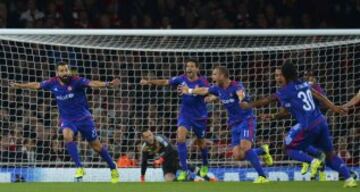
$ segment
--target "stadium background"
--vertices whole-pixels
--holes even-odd
[[[49,1],[45,0],[19,0],[15,1],[3,0],[0,3],[0,27],[9,28],[164,28],[228,28],[232,29],[237,28],[241,29],[244,28],[356,28],[360,25],[357,21],[360,17],[360,4],[358,0],[350,0],[346,1],[338,0],[323,0],[311,1],[289,0],[271,0],[267,1],[255,0],[226,0],[222,1],[210,0],[156,0],[152,1],[142,0],[56,0]]]
[[[88,98],[95,117],[98,113],[97,126],[103,141],[109,144],[112,155],[117,159],[123,155],[134,159],[134,167],[138,167],[139,153],[138,145],[140,141],[138,131],[144,126],[163,132],[174,141],[176,128],[177,94],[169,88],[144,88],[137,84],[142,76],[170,77],[181,72],[183,60],[190,55],[174,55],[172,60],[153,52],[104,51],[21,43],[2,41],[0,62],[1,70],[0,88],[1,94],[0,124],[1,128],[0,141],[1,150],[0,163],[8,168],[19,162],[22,166],[49,167],[58,167],[71,166],[70,158],[64,150],[61,137],[56,131],[57,119],[55,106],[49,94],[44,92],[21,91],[9,90],[7,86],[9,80],[24,81],[40,81],[53,75],[54,65],[57,61],[64,60],[77,69],[80,74],[92,79],[107,80],[114,76],[120,76],[122,83],[120,89],[113,91],[89,91]],[[360,1],[318,1],[314,2],[304,1],[244,1],[198,1],[84,1],[0,1],[0,26],[8,28],[134,28],[288,28],[341,28],[358,27],[359,23],[354,21],[360,18]],[[302,69],[317,68],[317,74],[330,74],[320,77],[319,81],[331,99],[338,103],[345,103],[359,88],[359,66],[356,62],[359,57],[359,45],[351,45],[351,54],[347,53],[349,47],[337,47],[329,51],[305,51],[295,54],[296,63],[311,63],[311,65],[304,65]],[[220,62],[231,62],[231,74],[247,74],[235,78],[244,81],[253,97],[274,91],[274,82],[270,80],[271,65],[275,65],[273,53],[265,52],[259,55],[238,56],[234,61],[234,55],[208,57],[204,54],[196,55],[202,65],[205,74],[209,75],[209,69]],[[336,146],[346,158],[347,163],[353,166],[359,166],[360,134],[358,109],[353,114],[345,118],[334,116],[331,122],[333,135],[344,139],[335,141]],[[273,123],[267,126],[259,126],[258,142],[270,143],[277,161],[286,161],[287,157],[283,155],[281,138],[285,130],[274,128],[290,126],[291,121]],[[210,159],[231,160],[228,150],[222,150],[227,143],[221,139],[227,137],[227,127],[218,125],[224,124],[224,113],[211,115],[216,118],[211,120],[209,129],[225,135],[211,134],[207,136],[216,143],[210,153]],[[81,152],[93,166],[104,166],[97,163],[100,159],[83,145]],[[287,53],[275,57],[288,58],[296,53]],[[220,165],[230,161],[223,161],[214,163]],[[10,50],[15,46],[23,48],[16,50]],[[259,74],[253,81],[252,74]],[[348,76],[348,70],[355,72]],[[16,51],[15,55],[6,53]],[[165,65],[174,62],[174,66]],[[310,7],[317,7],[316,12]],[[28,13],[35,9],[35,14]],[[195,152],[193,158],[198,159]]]

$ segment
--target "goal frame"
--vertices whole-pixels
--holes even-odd
[[[139,36],[150,37],[155,36],[160,37],[164,36],[197,37],[201,36],[212,37],[221,36],[226,37],[237,36],[252,37],[259,36],[268,37],[285,36],[283,37],[292,36],[360,36],[360,29],[268,29],[264,30],[260,29],[240,29],[242,30],[222,29],[178,29],[172,30],[152,29],[104,29],[106,30],[100,29],[0,29],[0,35],[56,35],[61,36],[65,35],[82,36],[88,35],[97,36]],[[284,162],[291,165],[293,161]],[[21,165],[21,163],[14,163],[14,165]],[[324,43],[330,47],[332,45]],[[67,164],[72,164],[72,161]],[[2,164],[0,161],[0,167]],[[39,162],[40,165],[43,162]]]

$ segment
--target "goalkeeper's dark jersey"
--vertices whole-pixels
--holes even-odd
[[[143,143],[142,150],[141,172],[141,175],[144,175],[146,171],[149,158],[150,159],[159,159],[160,157],[164,158],[165,161],[169,160],[173,160],[177,159],[177,152],[175,148],[168,140],[168,139],[161,135],[154,135],[154,140],[155,140],[153,144],[150,144],[146,142]]]

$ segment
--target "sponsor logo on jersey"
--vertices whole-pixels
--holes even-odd
[[[236,100],[232,98],[230,99],[221,100],[223,104],[225,104],[234,103],[235,101]]]
[[[68,94],[60,96],[56,96],[56,99],[59,100],[65,100],[70,99],[74,97],[74,93],[69,93],[71,94]]]

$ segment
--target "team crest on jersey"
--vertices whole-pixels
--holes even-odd
[[[72,87],[70,86],[68,86],[67,90],[70,91],[72,91]]]

